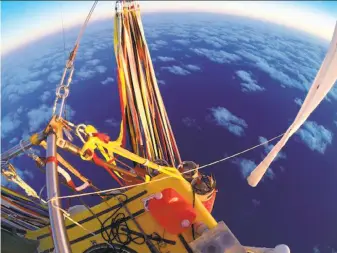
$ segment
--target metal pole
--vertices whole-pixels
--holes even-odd
[[[63,214],[61,210],[57,207],[61,207],[61,203],[60,199],[54,199],[48,202],[50,222],[52,233],[54,245],[55,252],[60,253],[71,253],[68,237],[65,226]],[[46,182],[48,197],[48,199],[52,199],[54,197],[59,197],[60,193],[59,188],[59,182],[57,169],[56,148],[56,136],[54,133],[50,133],[47,138],[47,152],[46,175]]]

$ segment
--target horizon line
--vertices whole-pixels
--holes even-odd
[[[180,13],[178,14],[187,13],[207,13],[228,16],[242,17],[272,24],[279,25],[286,28],[300,31],[319,39],[329,42],[332,37],[332,32],[330,36],[316,33],[310,30],[310,31],[290,23],[282,23],[278,20],[273,20],[266,18],[262,18],[256,15],[248,15],[244,13],[230,13],[226,11],[222,12],[216,9],[203,9],[195,8],[192,10],[187,11],[183,11],[180,9],[167,8],[165,9],[146,9],[145,7],[143,11],[141,7],[142,14],[165,13]],[[2,51],[1,56],[7,56],[16,51],[42,39],[46,37],[54,35],[62,31],[63,27],[57,27],[51,30],[20,43],[5,47],[2,41]],[[104,21],[113,18],[115,12],[111,13],[102,13],[98,19],[97,17],[92,19],[91,22]],[[81,25],[83,24],[82,20],[77,19],[72,23],[67,25],[64,29],[69,30]],[[333,33],[333,26],[332,31]]]

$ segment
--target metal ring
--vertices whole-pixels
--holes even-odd
[[[69,94],[69,88],[66,86],[62,85],[58,87],[56,91],[56,93],[57,97],[62,98],[66,98]]]

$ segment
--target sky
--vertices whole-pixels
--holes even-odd
[[[328,40],[332,37],[333,29],[337,19],[337,1],[311,1],[285,2],[279,1],[275,2],[267,1],[256,2],[234,1],[178,1],[156,1],[141,1],[141,7],[143,12],[158,12],[162,11],[185,12],[211,12],[228,14],[242,16],[264,20],[305,31],[321,38]],[[62,30],[62,25],[67,28],[81,24],[85,18],[92,5],[93,1],[1,1],[1,40],[2,54],[7,54],[19,47],[42,37]],[[103,1],[98,4],[92,18],[94,20],[112,18],[114,14],[114,1]]]

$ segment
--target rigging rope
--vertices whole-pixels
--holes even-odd
[[[93,5],[90,10],[89,14],[88,14],[84,23],[82,27],[75,43],[75,45],[79,46],[80,42],[81,39],[86,28],[89,21],[96,6],[98,2],[99,1],[95,1]]]
[[[114,44],[118,73],[118,81],[120,97],[122,119],[120,136],[125,140],[125,130],[126,126],[131,140],[132,151],[139,156],[152,160],[164,159],[173,167],[182,162],[180,156],[162,98],[160,94],[147,43],[145,38],[138,4],[133,2],[123,2],[116,3],[116,9],[114,35]]]
[[[12,182],[16,184],[22,188],[26,193],[29,196],[39,199],[39,197],[34,189],[27,184],[18,174],[15,168],[12,164],[8,164],[7,170],[3,169],[2,170],[1,172],[2,174],[7,180]]]
[[[63,13],[62,2],[60,3],[61,13],[62,29],[63,39],[64,55],[64,61],[68,60],[65,58],[67,58],[66,51],[66,42],[65,33],[64,26]]]
[[[60,199],[73,198],[82,196],[86,196],[110,192],[116,190],[123,190],[138,186],[147,185],[145,184],[161,181],[170,178],[172,178],[172,176],[167,176],[159,179],[155,179],[151,181],[139,183],[137,184],[131,185],[115,188],[94,192],[85,193],[72,195],[57,197],[52,198],[47,201],[48,202],[54,199]],[[265,145],[274,140],[284,135],[284,133],[283,133],[268,140],[262,143],[261,143],[249,148],[242,151],[218,160],[216,161],[211,162],[202,166],[188,170],[180,174],[186,174],[196,170],[204,169],[205,168],[218,163],[223,162],[232,158],[236,157],[261,146]]]
[[[64,112],[65,102],[65,101],[69,94],[69,87],[71,83],[73,74],[74,72],[74,62],[79,46],[82,37],[89,21],[96,6],[98,2],[99,1],[95,1],[89,12],[83,25],[82,26],[77,38],[73,49],[70,54],[62,75],[60,83],[56,90],[56,95],[52,111],[52,115],[58,114],[59,119],[60,118]],[[61,101],[60,105],[58,109],[58,113],[56,112],[57,110],[58,100],[61,99]],[[67,74],[68,74],[68,78],[66,84],[65,84],[64,80],[65,80]]]
[[[128,189],[133,187],[145,185],[152,182],[157,182],[172,178],[171,176],[167,176],[162,178],[153,180],[148,182],[139,183],[137,184],[131,185],[115,188],[99,191],[86,193],[71,195],[58,197],[54,197],[48,200],[47,202],[51,202],[54,208],[58,209],[63,212],[65,217],[78,226],[91,234],[96,235],[96,234],[83,226],[76,221],[71,218],[69,213],[65,210],[60,207],[55,205],[54,200],[59,199],[67,199],[78,197],[88,196],[98,194],[102,194],[118,190],[123,190]],[[257,148],[261,146],[265,145],[274,140],[284,135],[284,133],[283,133],[268,140],[262,143],[258,144],[254,146],[232,155],[204,165],[199,167],[196,170],[195,168],[184,172],[182,174],[190,173],[192,171],[199,170],[210,166],[230,159]],[[109,241],[107,243],[114,249],[113,245],[111,245]],[[102,224],[102,223],[97,216],[98,221]]]

